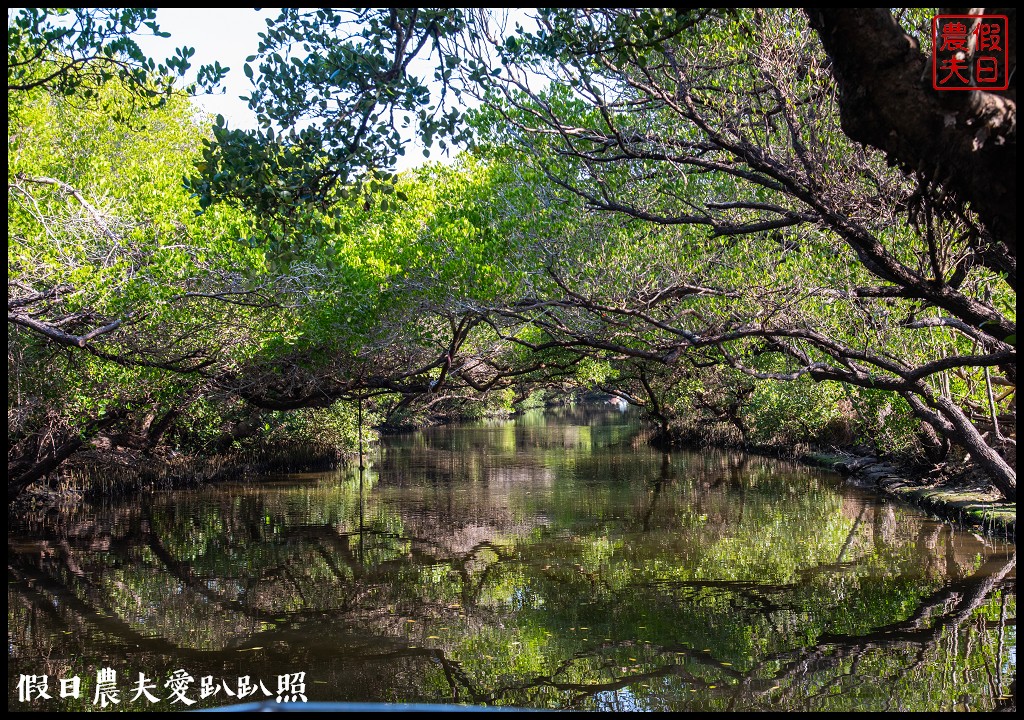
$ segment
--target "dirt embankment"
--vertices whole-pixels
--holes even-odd
[[[846,475],[848,483],[864,488],[874,489],[884,495],[916,505],[939,517],[994,536],[1015,540],[1016,504],[1002,498],[1001,494],[984,479],[976,474],[938,471],[924,475],[919,470],[903,467],[874,457],[812,452],[802,456],[805,461],[831,469]]]

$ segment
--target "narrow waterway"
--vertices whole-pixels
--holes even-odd
[[[663,454],[647,446],[641,426],[630,414],[600,408],[529,413],[513,420],[440,427],[384,439],[361,476],[357,470],[269,478],[79,508],[59,521],[46,513],[9,527],[9,710],[182,710],[258,701],[437,703],[590,710],[988,711],[1000,706],[1016,673],[1015,547],[931,520],[921,512],[844,487],[839,476],[801,465],[727,452]]]

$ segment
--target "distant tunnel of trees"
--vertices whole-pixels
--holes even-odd
[[[345,450],[354,446],[359,412],[372,424],[416,424],[427,415],[505,412],[569,392],[601,389],[646,410],[666,442],[697,438],[756,447],[855,446],[974,470],[1015,501],[1015,8],[988,11],[1007,18],[1006,91],[942,92],[930,84],[931,14],[919,9],[538,9],[518,29],[495,12],[464,9],[282,9],[239,72],[250,78],[256,130],[231,129],[222,118],[197,118],[180,77],[189,69],[189,49],[157,65],[130,39],[138,31],[159,32],[154,9],[26,9],[8,14],[9,501],[86,454],[120,453],[142,464],[304,442]],[[402,124],[453,159],[398,174],[392,170],[406,147]],[[215,86],[228,69],[217,64],[199,69],[199,86]]]

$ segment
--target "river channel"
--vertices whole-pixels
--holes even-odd
[[[385,438],[368,454],[368,469],[270,477],[80,507],[59,519],[45,513],[9,526],[8,618],[9,710],[186,710],[253,702],[412,703],[612,711],[989,711],[1005,705],[1016,670],[1015,546],[935,520],[918,510],[845,486],[838,475],[794,463],[731,452],[659,452],[646,444],[644,427],[628,412],[578,408],[525,414],[510,420],[437,427]]]

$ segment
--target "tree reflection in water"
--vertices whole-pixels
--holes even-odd
[[[533,415],[511,422],[434,429],[389,440],[364,477],[356,471],[284,478],[149,497],[143,502],[85,508],[60,520],[37,518],[9,532],[9,684],[14,688],[21,673],[83,678],[83,698],[22,702],[12,692],[9,709],[92,709],[91,683],[99,667],[115,667],[127,687],[139,672],[161,678],[176,669],[230,680],[306,671],[309,701],[432,702],[612,710],[991,710],[1001,706],[1015,674],[1015,549],[930,520],[912,509],[884,503],[842,487],[835,477],[779,461],[719,452],[659,454],[633,441],[638,429],[627,413],[601,417]],[[194,707],[225,705],[231,700],[221,694]]]

